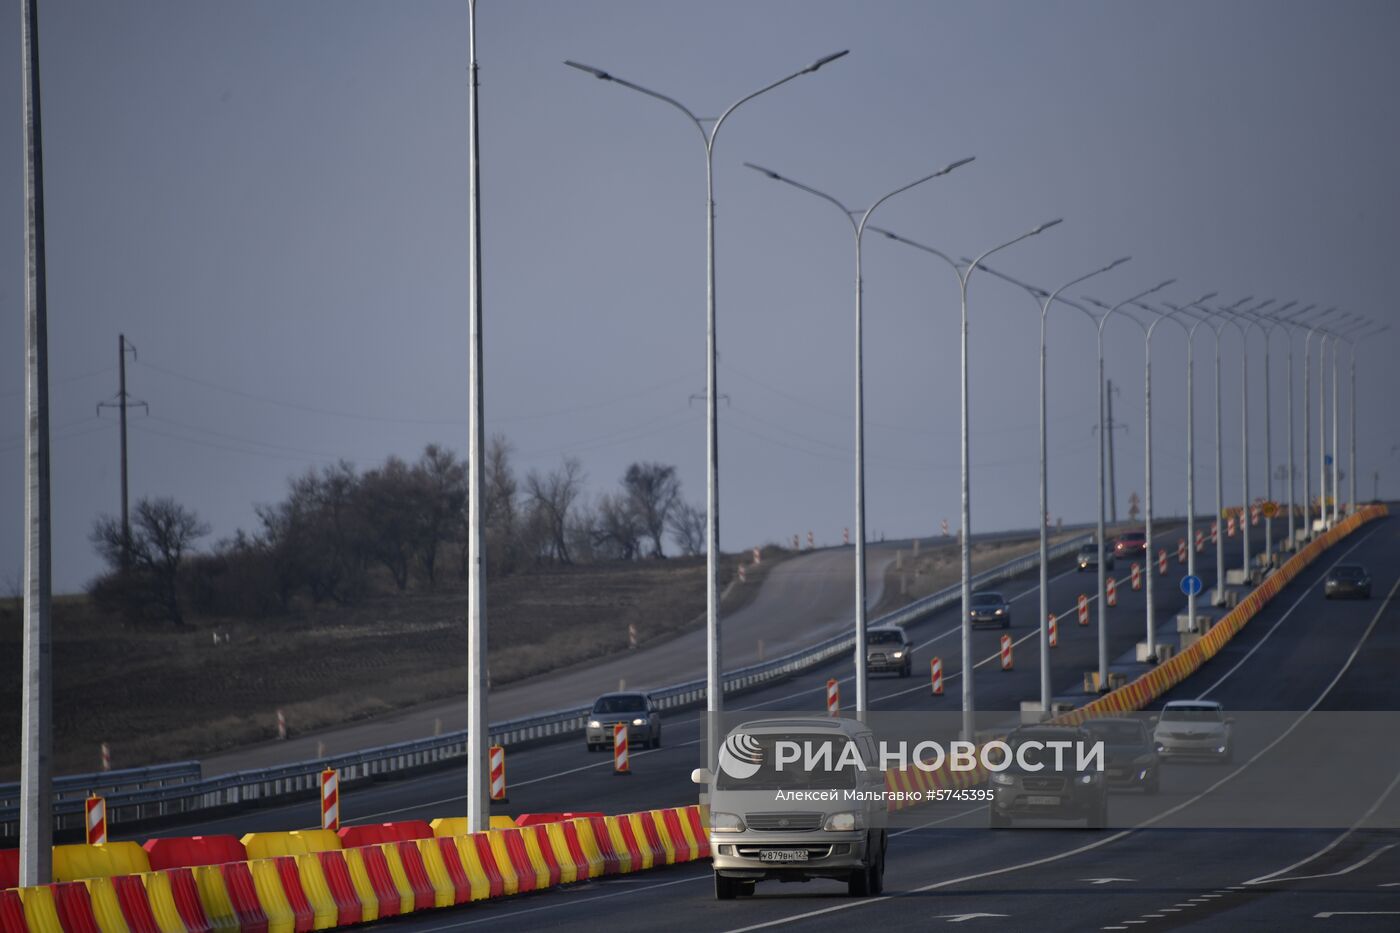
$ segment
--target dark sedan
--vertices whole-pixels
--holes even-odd
[[[1352,598],[1369,599],[1371,595],[1372,583],[1370,575],[1362,565],[1339,565],[1330,570],[1325,579],[1324,590],[1326,599],[1339,598]]]
[[[985,592],[972,594],[969,615],[972,625],[987,624],[998,625],[1002,628],[1009,628],[1011,624],[1011,606],[1001,593],[993,592]]]
[[[1087,721],[1083,725],[1093,738],[1105,742],[1106,778],[1111,789],[1128,789],[1139,788],[1148,794],[1157,794],[1160,783],[1160,760],[1152,734],[1143,721],[1126,718],[1101,718]]]
[[[1098,545],[1091,543],[1080,548],[1076,557],[1076,568],[1081,572],[1098,568]],[[1107,549],[1105,555],[1104,565],[1106,570],[1113,570],[1115,562],[1112,549]]]

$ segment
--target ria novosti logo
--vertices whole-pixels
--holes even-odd
[[[746,780],[758,772],[764,760],[764,749],[757,739],[747,733],[735,732],[728,737],[721,748],[718,762],[720,770],[728,776],[737,780]]]

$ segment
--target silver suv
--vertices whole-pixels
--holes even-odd
[[[730,732],[719,755],[718,773],[702,768],[691,773],[693,782],[709,787],[710,837],[717,900],[752,895],[758,881],[799,881],[823,878],[845,881],[850,896],[872,896],[882,892],[887,840],[885,786],[873,734],[867,725],[851,719],[793,718],[745,722]],[[808,755],[830,756],[831,766],[808,767]],[[791,755],[799,748],[804,758],[793,762]]]
[[[1226,716],[1220,703],[1206,700],[1169,701],[1155,719],[1153,738],[1161,758],[1206,757],[1229,763],[1233,757],[1233,719]]]

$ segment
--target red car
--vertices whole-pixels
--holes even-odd
[[[1146,552],[1148,548],[1146,533],[1142,531],[1128,531],[1120,535],[1116,540],[1113,548],[1115,556],[1127,556],[1132,554]]]

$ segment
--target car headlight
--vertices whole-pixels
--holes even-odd
[[[589,728],[601,728],[601,722],[596,719],[590,719],[587,724]]]
[[[1002,772],[993,772],[990,779],[992,783],[1005,786],[1009,786],[1014,784],[1014,778],[1009,774]]]
[[[647,720],[643,718],[636,718],[632,721],[632,725],[639,726],[643,726],[647,724]]]
[[[744,821],[736,814],[720,812],[711,812],[711,829],[718,832],[743,832],[747,829]]]
[[[824,825],[824,831],[845,832],[856,830],[860,825],[860,820],[854,812],[840,812],[829,815],[826,819]]]
[[[902,651],[896,651],[891,654],[894,659],[899,659],[904,656],[904,652]]]
[[[1004,610],[1000,608],[999,608],[995,610],[995,615],[1000,616],[1004,614]]]
[[[1079,783],[1086,785],[1092,784],[1098,777],[1098,775],[1095,771],[1081,775],[1079,778]]]

